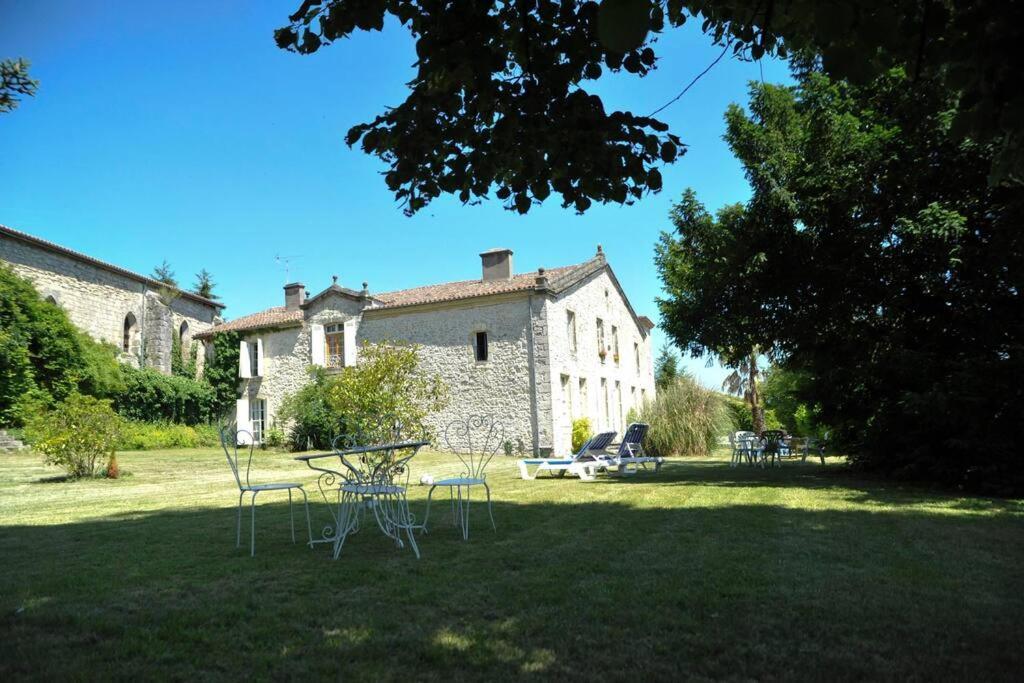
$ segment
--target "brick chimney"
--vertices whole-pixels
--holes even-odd
[[[512,278],[513,273],[512,250],[503,248],[489,250],[480,254],[482,261],[482,278],[485,281],[502,280],[508,280]]]
[[[284,286],[285,296],[285,305],[287,310],[297,310],[301,307],[305,300],[305,286],[301,283],[292,283]]]

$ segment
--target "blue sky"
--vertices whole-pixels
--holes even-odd
[[[330,284],[333,273],[348,287],[367,281],[374,292],[479,276],[479,251],[498,246],[513,248],[517,272],[576,263],[592,256],[599,242],[637,311],[659,321],[655,301],[661,290],[651,256],[659,232],[669,228],[668,209],[689,185],[710,208],[747,198],[749,191],[739,166],[722,140],[724,110],[730,102],[746,103],[748,82],[761,77],[758,65],[725,58],[678,102],[659,115],[690,146],[686,155],[663,171],[665,189],[631,207],[596,206],[581,217],[550,200],[524,217],[505,211],[496,199],[474,207],[444,197],[413,218],[404,217],[383,183],[380,162],[344,145],[346,129],[403,100],[415,57],[408,32],[394,23],[382,33],[360,34],[306,57],[276,49],[271,34],[299,4],[298,0],[173,2],[0,2],[0,57],[26,57],[41,85],[37,96],[0,120],[0,222],[145,274],[166,258],[187,287],[201,267],[212,271],[230,318],[282,303],[286,272],[275,256],[292,257],[287,279],[303,281],[313,293]],[[607,106],[646,114],[669,100],[719,53],[691,22],[658,38],[659,68],[648,77],[606,76],[595,87]],[[685,362],[707,384],[717,386],[725,372],[698,359]],[[764,62],[765,81],[789,80],[784,63]],[[665,340],[656,330],[655,346]]]

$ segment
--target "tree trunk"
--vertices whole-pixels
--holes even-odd
[[[755,350],[751,355],[748,370],[749,399],[751,410],[753,427],[753,431],[759,435],[765,430],[764,413],[763,409],[760,403],[760,396],[757,381],[758,368],[757,363],[757,354]]]

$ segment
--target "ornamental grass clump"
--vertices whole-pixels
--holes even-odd
[[[44,455],[46,463],[61,466],[71,478],[90,477],[95,474],[97,461],[101,462],[107,457],[114,459],[117,445],[125,422],[112,408],[110,401],[74,393],[51,410],[40,413],[27,424],[25,434],[34,450]]]
[[[694,455],[703,456],[710,455],[720,437],[728,432],[732,426],[729,411],[721,395],[703,386],[692,378],[684,376],[676,379],[658,391],[656,399],[652,402],[647,402],[640,411],[640,420],[650,425],[650,430],[644,442],[644,448],[653,455],[666,456]]]

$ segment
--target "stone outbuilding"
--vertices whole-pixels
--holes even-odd
[[[205,339],[220,331],[240,331],[239,367],[242,384],[235,418],[241,428],[248,428],[257,440],[274,424],[283,398],[307,383],[311,364],[338,371],[357,362],[359,342],[404,341],[419,345],[421,368],[440,375],[450,390],[449,406],[428,418],[438,434],[451,420],[482,413],[502,416],[508,440],[524,452],[565,454],[570,451],[572,420],[587,416],[595,429],[624,430],[628,411],[655,397],[649,319],[636,314],[599,246],[595,257],[574,265],[515,274],[512,251],[506,248],[481,253],[481,278],[371,294],[365,282],[359,290],[333,284],[309,299],[302,283],[284,285],[284,304],[215,327],[197,336]]]
[[[219,323],[223,304],[189,292],[170,290],[163,283],[17,230],[0,225],[0,261],[9,264],[16,273],[30,280],[45,299],[63,308],[75,325],[97,340],[111,343],[119,349],[121,361],[136,366],[153,367],[166,374],[171,372],[171,355],[175,335],[180,339],[183,354],[194,353],[199,373],[206,357],[204,342],[192,343],[200,333]]]

